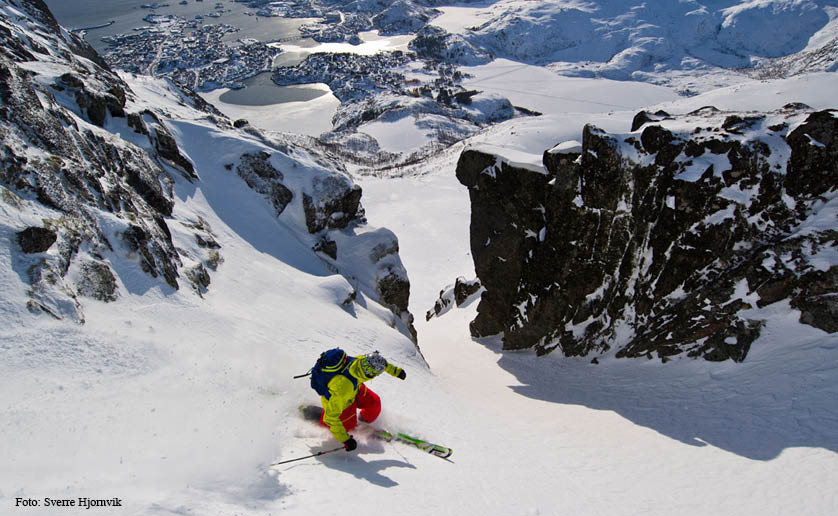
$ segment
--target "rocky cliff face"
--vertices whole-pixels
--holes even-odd
[[[60,28],[41,1],[3,2],[0,14],[0,31],[5,35],[0,50],[0,133],[3,143],[0,153],[0,182],[5,203],[23,212],[32,207],[24,201],[31,200],[44,209],[41,226],[26,228],[18,233],[18,242],[25,255],[20,258],[18,268],[25,269],[30,285],[30,309],[49,313],[56,317],[83,321],[79,292],[108,301],[118,296],[111,288],[114,274],[102,256],[118,247],[135,257],[143,271],[177,289],[181,261],[174,247],[165,219],[172,211],[171,176],[161,168],[160,154],[146,152],[136,146],[116,144],[109,133],[101,129],[107,118],[125,117],[127,86],[85,43]],[[106,214],[115,214],[121,222],[115,227],[105,223]],[[40,239],[43,245],[31,245],[33,235],[50,235],[48,240]]]
[[[469,189],[472,206],[471,247],[478,276],[485,289],[470,331],[475,337],[502,334],[505,349],[535,348],[540,355],[557,349],[569,356],[599,354],[616,347],[618,356],[666,358],[681,354],[713,360],[743,360],[764,326],[757,309],[784,301],[800,312],[800,322],[831,332],[838,331],[838,270],[835,211],[838,176],[838,111],[815,112],[803,105],[791,105],[772,113],[725,113],[709,107],[684,116],[639,113],[629,134],[608,134],[590,125],[584,128],[582,145],[564,144],[543,153],[543,169],[518,168],[500,156],[475,149],[464,151],[457,166],[457,178]]]
[[[36,313],[48,313],[57,318],[84,322],[83,297],[115,302],[124,290],[113,262],[132,264],[167,289],[179,289],[185,282],[200,296],[209,290],[212,275],[223,261],[223,249],[206,221],[197,214],[175,215],[174,187],[179,181],[200,185],[202,172],[196,165],[199,155],[190,156],[174,125],[201,120],[241,151],[232,163],[219,164],[265,198],[281,221],[313,246],[312,260],[318,256],[362,293],[383,304],[394,313],[390,323],[416,339],[407,305],[410,284],[399,259],[396,236],[386,230],[370,231],[364,218],[360,188],[351,181],[340,163],[285,142],[271,140],[249,127],[238,128],[196,95],[159,80],[152,89],[166,96],[161,108],[132,90],[132,76],[115,74],[85,42],[61,28],[41,0],[0,0],[0,138],[0,234],[15,233],[9,244],[14,267],[29,286],[29,309]],[[187,231],[189,247],[174,244],[172,226],[179,235]],[[348,261],[356,255],[366,256],[362,267]],[[175,113],[189,113],[190,120],[177,120]],[[378,250],[382,246],[391,250],[384,260]],[[154,79],[136,79],[140,86]]]

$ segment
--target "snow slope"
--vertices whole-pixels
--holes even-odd
[[[457,276],[474,276],[468,248],[468,194],[454,177],[455,162],[465,145],[502,146],[535,158],[560,141],[579,139],[584,122],[625,132],[638,106],[684,113],[707,104],[738,109],[773,109],[796,100],[818,108],[834,107],[835,74],[827,73],[769,82],[751,81],[688,99],[675,99],[668,90],[632,89],[624,83],[600,82],[587,90],[585,109],[578,107],[579,83],[557,84],[547,96],[534,97],[545,116],[505,122],[389,178],[360,177],[369,222],[392,229],[399,236],[401,257],[411,279],[411,311],[416,314],[422,358],[408,339],[382,322],[374,302],[339,307],[345,284],[277,223],[266,203],[215,162],[232,143],[197,120],[177,123],[176,139],[195,161],[201,182],[177,181],[175,217],[203,217],[224,249],[224,260],[203,300],[191,292],[163,290],[140,277],[121,276],[125,294],[118,303],[86,305],[87,324],[77,327],[27,312],[24,273],[16,267],[13,227],[25,225],[16,200],[0,190],[0,449],[0,514],[89,515],[93,509],[45,507],[45,499],[120,498],[125,507],[101,514],[214,516],[287,514],[514,515],[828,515],[838,511],[838,337],[797,323],[799,314],[782,303],[762,309],[770,323],[743,364],[679,360],[669,362],[603,359],[596,365],[584,359],[502,352],[497,341],[474,342],[467,331],[476,303],[426,322],[421,315]],[[291,378],[308,370],[321,350],[338,345],[358,354],[377,349],[409,373],[406,382],[383,376],[369,384],[385,402],[379,425],[410,432],[455,449],[449,462],[407,446],[376,441],[364,427],[355,432],[360,448],[274,467],[271,463],[334,447],[329,432],[296,417],[296,405],[317,400],[306,381]],[[146,103],[178,112],[156,83],[130,79]],[[494,79],[496,88],[520,89],[513,75]],[[195,246],[173,226],[176,246]],[[16,498],[37,500],[39,507],[20,506]]]
[[[605,359],[597,366],[585,360],[500,352],[497,341],[473,342],[466,329],[476,304],[418,324],[425,363],[405,337],[383,324],[370,305],[346,311],[335,304],[333,277],[292,239],[278,239],[280,229],[234,176],[204,173],[200,184],[177,183],[178,208],[204,216],[223,246],[225,259],[206,298],[125,284],[130,294],[117,303],[89,306],[87,325],[77,327],[35,317],[24,310],[21,279],[10,265],[8,228],[2,231],[3,328],[0,332],[2,433],[0,487],[4,514],[88,514],[82,509],[44,507],[44,498],[120,497],[126,514],[258,515],[363,512],[374,514],[674,514],[832,514],[838,506],[833,487],[838,481],[838,364],[835,360],[838,338],[796,323],[798,315],[786,306],[767,306],[771,323],[744,364],[717,364],[688,360],[667,363]],[[455,276],[472,274],[468,245],[468,196],[452,175],[461,146],[455,146],[400,179],[366,179],[363,183],[368,218],[400,234],[400,253],[414,284],[411,310],[420,315]],[[274,467],[271,462],[307,455],[335,445],[327,431],[295,416],[296,404],[316,401],[306,381],[290,378],[307,370],[320,351],[337,344],[359,354],[376,348],[409,372],[405,383],[386,376],[370,384],[384,398],[383,426],[410,431],[455,449],[449,462],[404,445],[373,440],[364,428],[355,432],[361,448]],[[627,128],[632,111],[557,116],[509,121],[481,135],[471,143],[508,146],[535,153],[534,145],[574,135],[583,120]],[[184,148],[218,145],[212,133],[183,129]],[[40,500],[41,508],[14,507],[18,497]],[[761,103],[775,98],[774,85],[766,84]],[[3,214],[13,216],[14,208],[2,203]]]

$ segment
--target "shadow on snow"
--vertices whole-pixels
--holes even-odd
[[[510,387],[523,396],[555,403],[578,405],[597,410],[612,411],[638,425],[650,428],[666,436],[692,446],[711,445],[750,459],[767,461],[775,458],[785,449],[795,447],[823,448],[838,453],[838,363],[835,359],[838,337],[822,334],[757,352],[743,363],[714,363],[690,359],[677,360],[667,364],[643,359],[608,359],[596,366],[587,359],[568,359],[557,355],[537,358],[529,354],[503,352],[498,364],[517,378],[523,385]],[[500,353],[500,342],[485,338],[482,343]]]

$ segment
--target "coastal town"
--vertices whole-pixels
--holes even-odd
[[[111,66],[131,72],[167,77],[180,85],[199,91],[207,91],[223,87],[234,88],[242,87],[242,81],[256,74],[271,70],[274,57],[282,51],[278,48],[246,37],[229,43],[223,39],[238,32],[240,28],[224,23],[204,23],[204,15],[197,15],[191,20],[172,14],[157,14],[153,12],[142,19],[148,24],[134,29],[132,33],[115,35],[101,38],[108,46],[104,56]],[[224,10],[223,4],[217,2],[216,9],[206,16],[220,17]],[[169,4],[143,4],[141,7],[153,10]]]
[[[331,11],[327,12],[309,0],[264,1],[254,0],[245,3],[249,9],[244,14],[256,18],[290,18],[311,20],[300,28],[299,35],[260,42],[250,37],[231,41],[231,35],[241,31],[236,26],[222,22],[218,19],[232,10],[222,2],[216,2],[213,9],[188,19],[180,15],[158,12],[171,5],[167,3],[142,3],[139,8],[151,11],[143,19],[145,25],[134,27],[130,33],[117,34],[100,38],[108,45],[103,55],[111,66],[132,72],[166,77],[181,85],[197,91],[208,91],[223,87],[235,89],[242,87],[245,79],[271,70],[274,57],[281,52],[277,43],[310,38],[316,42],[346,41],[356,45],[362,42],[357,33],[375,28],[367,17]],[[76,30],[82,31],[108,26],[104,25]],[[179,4],[186,5],[188,0],[180,0]]]
[[[111,66],[131,72],[166,77],[178,84],[200,92],[223,88],[242,88],[245,80],[260,73],[274,71],[273,78],[278,85],[299,84],[313,82],[327,83],[342,102],[368,96],[383,90],[405,94],[405,87],[416,88],[416,84],[405,85],[405,78],[393,70],[413,59],[421,59],[432,77],[428,89],[452,88],[459,79],[452,67],[418,49],[418,56],[387,52],[369,56],[346,54],[312,55],[296,66],[274,69],[273,64],[275,56],[281,53],[280,43],[292,40],[310,39],[318,42],[341,41],[354,45],[362,43],[358,33],[375,29],[386,32],[405,18],[412,16],[412,11],[383,19],[369,17],[356,12],[324,11],[318,4],[309,0],[293,0],[273,1],[252,0],[244,3],[249,7],[245,14],[256,17],[307,18],[307,23],[300,28],[298,35],[267,41],[258,41],[252,38],[234,38],[240,29],[233,25],[207,19],[222,16],[231,10],[218,1],[210,14],[198,14],[189,19],[174,14],[157,12],[170,5],[166,3],[141,4],[142,8],[152,11],[143,18],[145,25],[133,28],[131,33],[114,35],[101,38],[108,46],[103,55]]]

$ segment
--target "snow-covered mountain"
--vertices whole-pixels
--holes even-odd
[[[838,481],[838,335],[800,321],[803,310],[786,297],[753,309],[764,323],[744,362],[713,363],[680,356],[668,362],[615,358],[616,347],[596,360],[505,351],[499,335],[474,339],[468,331],[483,292],[468,291],[476,272],[470,245],[470,194],[454,174],[465,149],[491,152],[494,165],[539,169],[545,148],[566,156],[587,129],[601,140],[620,139],[619,150],[647,165],[658,158],[644,140],[667,147],[700,125],[699,137],[740,141],[755,127],[790,136],[814,113],[834,109],[835,73],[823,71],[766,82],[718,68],[727,87],[685,99],[661,86],[557,75],[524,63],[495,60],[470,69],[464,88],[494,92],[475,101],[499,106],[499,95],[544,114],[487,123],[468,138],[411,163],[370,173],[337,141],[261,131],[241,120],[232,121],[172,82],[110,70],[82,41],[58,27],[41,0],[0,0],[0,353],[0,506],[4,514],[260,515],[279,514],[607,514],[611,515],[832,514],[838,509],[833,487]],[[383,377],[369,384],[384,400],[379,427],[404,431],[454,448],[449,462],[402,444],[376,440],[366,425],[353,432],[360,448],[281,465],[271,464],[335,447],[329,432],[297,417],[297,405],[317,401],[307,381],[291,378],[308,370],[320,352],[336,345],[356,354],[377,350],[407,371],[406,382]],[[823,182],[806,187],[812,195],[787,243],[804,242],[801,252],[775,256],[776,272],[795,269],[800,254],[813,267],[834,270],[835,191]],[[426,142],[408,115],[372,119],[360,127],[379,137]],[[478,27],[496,7],[473,3],[449,8],[434,1],[421,3],[444,12],[432,22]],[[453,302],[428,319],[415,321],[422,353],[412,341],[409,314],[432,310],[441,292]],[[735,181],[724,190],[732,205],[756,200]],[[726,124],[727,114],[688,114],[710,104],[753,125]],[[798,142],[820,150],[828,138],[805,131]],[[79,499],[110,500],[121,507],[84,509]],[[593,13],[625,2],[570,3]],[[701,2],[709,13],[738,6],[736,2]],[[497,9],[528,11],[539,3],[496,4]],[[639,107],[649,112],[649,124],[631,129]],[[831,17],[831,6],[814,2],[772,2],[777,5],[814,4]],[[710,149],[695,160],[725,162]],[[680,174],[697,169],[676,156]],[[793,101],[811,107],[775,113]],[[772,3],[753,0],[740,5],[752,9]],[[448,40],[469,49],[466,35]],[[748,217],[734,206],[735,220]],[[772,152],[787,148],[769,141]]]
[[[165,81],[118,74],[78,53],[96,54],[86,44],[57,26],[43,4],[10,2],[3,10],[4,39],[4,90],[3,133],[4,196],[19,212],[9,230],[24,223],[16,232],[22,253],[13,253],[18,270],[25,271],[31,286],[28,307],[61,318],[84,322],[81,298],[87,295],[110,302],[136,287],[124,276],[145,273],[177,291],[183,279],[200,296],[210,287],[212,274],[224,260],[224,250],[200,213],[176,210],[180,183],[198,184],[211,167],[241,178],[263,201],[277,219],[269,224],[323,261],[322,266],[345,275],[344,298],[366,295],[392,310],[398,320],[391,322],[410,335],[412,318],[407,309],[410,285],[398,255],[398,241],[391,231],[369,227],[364,221],[360,187],[352,183],[341,164],[281,140],[269,140],[260,133],[239,129],[193,93],[183,92]]]
[[[704,1],[694,0],[674,2],[638,2],[619,0],[593,2],[570,0],[531,2],[504,0],[487,6],[481,16],[486,21],[463,30],[464,39],[478,47],[488,49],[496,56],[545,65],[581,76],[600,76],[619,79],[660,80],[673,70],[711,70],[763,66],[773,58],[779,58],[802,52],[815,52],[834,47],[836,36],[836,7],[827,1],[805,0]],[[834,71],[838,57],[833,50],[829,52],[831,57],[819,63],[815,70]]]

